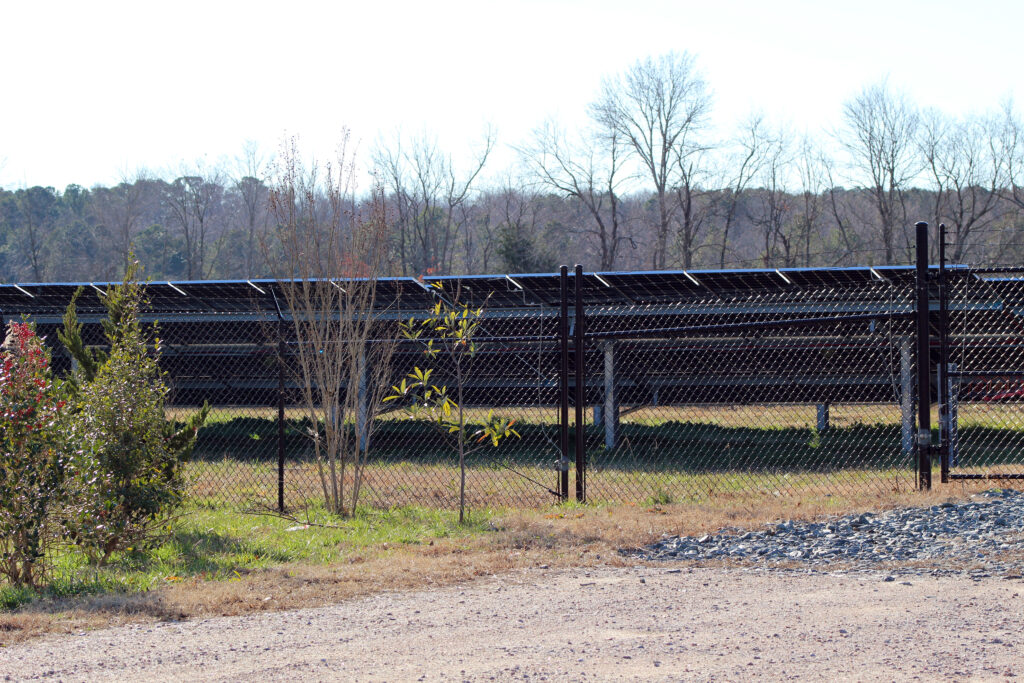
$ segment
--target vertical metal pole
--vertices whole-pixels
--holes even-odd
[[[830,428],[830,403],[819,403],[816,407],[816,427],[819,432],[823,432]]]
[[[615,383],[615,341],[607,340],[603,343],[604,359],[604,406],[602,410],[606,453],[613,451],[616,447],[619,428],[619,406]]]
[[[575,358],[575,474],[576,501],[585,501],[586,445],[585,416],[584,418],[586,381],[585,370],[585,318],[582,293],[584,282],[582,265],[576,263],[574,280],[575,288],[574,348]]]
[[[950,387],[948,349],[948,329],[949,325],[948,306],[948,288],[945,253],[946,241],[946,227],[944,223],[939,225],[939,356],[937,370],[939,413],[940,458],[940,481],[948,484],[949,478],[951,443],[950,414]]]
[[[912,361],[912,346],[910,337],[902,337],[900,341],[900,366],[901,388],[900,394],[901,426],[901,452],[910,458],[915,451],[914,424],[914,407]]]
[[[285,347],[283,333],[283,322],[279,317],[278,324],[278,347],[277,351],[278,359],[278,371],[277,404],[278,412],[277,421],[278,432],[277,436],[278,448],[278,511],[283,512],[285,508],[284,493],[285,434],[284,372],[284,353]]]
[[[959,465],[959,459],[958,421],[959,403],[959,386],[951,381],[947,384],[949,389],[948,400],[947,449],[948,467],[954,467]],[[958,365],[951,362],[947,367],[947,377],[956,376]]]
[[[358,451],[361,456],[365,454],[369,447],[368,439],[370,430],[368,422],[369,410],[368,368],[364,352],[359,360],[359,381],[357,389],[357,399],[356,430],[358,445]]]
[[[560,458],[558,462],[558,484],[557,489],[561,500],[567,499],[568,491],[569,439],[568,422],[569,416],[568,405],[569,401],[568,380],[569,371],[568,354],[569,325],[568,320],[568,266],[562,265],[560,271],[560,311],[559,326],[560,348],[559,389],[560,421],[560,431],[559,438]]]
[[[916,248],[917,348],[918,422],[917,444],[918,458],[918,489],[929,490],[931,486],[931,436],[930,413],[930,357],[928,270],[928,223],[919,221],[916,225]]]

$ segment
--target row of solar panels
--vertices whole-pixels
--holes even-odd
[[[585,305],[642,305],[711,297],[749,296],[752,291],[778,297],[797,296],[804,290],[850,290],[884,286],[912,287],[915,270],[909,266],[698,271],[594,272],[582,274],[582,295]],[[434,277],[427,281],[405,277],[378,279],[377,284],[377,305],[386,309],[420,310],[430,305],[436,290],[429,285],[439,283],[441,292],[476,305],[486,300],[488,307],[506,309],[556,307],[560,304],[560,278],[558,273]],[[147,290],[151,310],[156,314],[190,314],[205,316],[257,311],[274,312],[284,305],[281,282],[270,280],[149,282]],[[111,283],[89,282],[85,283],[34,283],[0,284],[0,312],[7,318],[24,313],[53,316],[62,312],[79,287],[88,292],[78,301],[81,314],[102,313],[102,307],[95,295],[104,291]],[[995,287],[1020,288],[1024,280],[1012,272],[1002,277],[986,272]],[[977,277],[976,272],[964,267],[951,267],[948,274],[954,279]],[[569,292],[573,296],[575,281],[570,274]]]

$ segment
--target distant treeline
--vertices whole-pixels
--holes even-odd
[[[378,194],[388,212],[391,275],[551,271],[561,263],[580,263],[592,270],[873,265],[911,262],[914,221],[948,224],[950,260],[978,265],[1024,265],[1024,123],[1009,101],[987,113],[959,118],[921,108],[883,82],[862,89],[845,103],[839,125],[826,135],[797,134],[755,112],[721,138],[712,137],[710,92],[691,55],[674,53],[640,61],[606,81],[588,111],[590,123],[585,130],[566,131],[552,120],[537,127],[530,138],[514,146],[519,162],[501,172],[488,165],[497,139],[486,132],[475,157],[460,169],[430,136],[381,140],[369,155]],[[133,252],[149,277],[160,279],[254,278],[275,274],[275,230],[283,196],[275,195],[279,166],[250,145],[237,163],[186,168],[163,174],[140,173],[114,186],[0,189],[0,279],[8,282],[118,279]],[[347,194],[353,216],[371,198]]]

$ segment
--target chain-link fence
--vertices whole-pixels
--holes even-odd
[[[948,433],[948,472],[952,479],[1024,479],[1024,326],[1024,269],[1019,268],[974,269],[949,280],[949,334],[948,351],[937,358],[936,365],[941,368],[944,364],[948,374],[943,387],[948,395],[948,414],[940,423]]]
[[[729,276],[695,273],[677,280],[652,273],[643,284],[658,292],[643,303],[590,307],[586,319],[588,337],[595,340],[587,356],[588,400],[594,407],[589,447],[588,495],[593,499],[670,501],[759,492],[774,495],[836,491],[845,488],[907,489],[913,486],[914,419],[913,282],[906,271],[877,271],[824,273],[771,271]],[[602,277],[614,289],[615,275]]]
[[[651,503],[729,496],[777,496],[913,489],[919,447],[915,270],[909,267],[706,272],[590,273],[438,278],[436,288],[406,277],[380,281],[373,343],[395,343],[387,375],[395,385],[419,368],[432,370],[431,383],[457,395],[466,427],[466,495],[468,506],[533,506],[581,495],[592,501]],[[205,401],[213,407],[190,462],[193,496],[210,504],[295,508],[323,503],[329,465],[317,457],[312,438],[322,432],[303,399],[300,344],[278,282],[150,283],[148,319],[158,325],[170,416],[183,418]],[[952,478],[1024,475],[1024,270],[947,270],[943,296],[933,272],[931,297],[931,393],[946,466]],[[403,401],[370,405],[363,397],[344,428],[358,431],[361,503],[375,506],[414,505],[455,507],[459,496],[460,466],[452,431],[411,414]],[[429,354],[430,337],[403,339],[401,321],[429,319],[438,301],[465,303],[480,315],[470,359],[458,372],[446,357]],[[28,315],[52,342],[73,285],[0,285],[0,308],[7,319]],[[103,306],[87,291],[78,304],[86,342],[101,345]],[[497,418],[512,429],[496,446],[487,438],[486,426]],[[57,372],[70,371],[70,360],[55,350]],[[350,466],[346,486],[356,483]]]

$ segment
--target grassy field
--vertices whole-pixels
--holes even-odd
[[[818,431],[814,405],[703,406],[647,407],[622,415],[617,448],[605,449],[603,425],[592,424],[592,411],[587,412],[588,495],[593,500],[627,502],[650,500],[696,501],[743,491],[787,496],[807,491],[838,492],[851,486],[900,491],[912,486],[911,455],[903,451],[899,408],[895,405],[839,404],[831,406],[829,429]],[[274,411],[215,411],[199,436],[193,466],[196,495],[221,503],[277,503],[277,426]],[[427,424],[402,419],[399,412],[380,419],[372,441],[363,499],[376,506],[409,505],[450,506],[457,490],[454,452],[444,436]],[[558,457],[557,412],[552,409],[506,407],[495,412],[515,417],[521,438],[506,439],[498,449],[484,448],[467,458],[471,505],[537,506],[551,502],[556,482],[555,462]],[[1024,427],[1018,406],[1010,404],[963,404],[960,415],[960,471],[1024,471]],[[306,433],[309,429],[297,411],[289,411],[285,443],[287,504],[302,505],[321,498],[319,479]],[[482,409],[471,409],[470,422],[487,416]]]
[[[109,564],[102,567],[91,566],[83,554],[65,546],[52,555],[48,589],[42,593],[0,584],[0,611],[16,609],[19,605],[43,598],[54,600],[76,596],[141,594],[182,581],[239,581],[248,573],[290,563],[317,564],[354,561],[364,549],[394,545],[426,543],[452,536],[469,537],[486,530],[490,512],[471,514],[466,524],[459,525],[454,512],[412,506],[387,510],[361,508],[356,515],[343,519],[325,514],[322,509],[307,509],[300,521],[269,515],[256,515],[228,507],[211,505],[208,501],[193,499],[168,524],[167,535],[151,550],[117,553]]]

